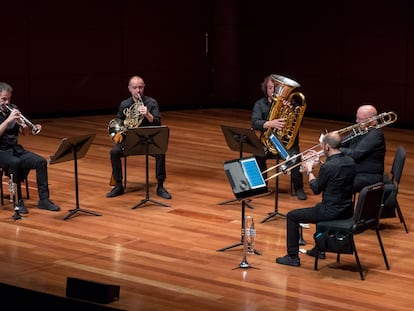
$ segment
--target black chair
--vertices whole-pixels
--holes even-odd
[[[0,176],[1,180],[0,191],[0,197],[1,205],[4,205],[4,198],[3,181],[3,177],[5,176],[9,178],[9,174],[7,170],[3,168],[0,167]],[[26,192],[26,199],[29,199],[30,197],[28,181],[28,175],[30,171],[31,170],[28,170],[24,172],[23,177],[24,175],[22,182],[23,183],[25,184]]]
[[[399,217],[400,223],[402,223],[404,227],[406,232],[408,233],[408,228],[405,221],[397,199],[398,192],[406,157],[406,152],[403,146],[397,147],[391,169],[390,175],[384,174],[384,205],[382,213],[380,218],[392,218],[396,217],[396,210]]]
[[[373,185],[367,186],[360,191],[353,216],[347,219],[326,221],[316,223],[315,244],[318,251],[323,251],[337,254],[337,262],[340,262],[340,254],[354,254],[359,269],[361,280],[364,280],[363,270],[359,259],[357,249],[354,238],[355,235],[360,234],[370,229],[374,229],[376,233],[386,267],[389,271],[389,265],[380,234],[379,227],[380,215],[383,204],[384,183],[378,183]],[[315,256],[314,269],[318,270],[318,256]]]

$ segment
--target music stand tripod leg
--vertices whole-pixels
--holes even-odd
[[[102,216],[102,214],[95,212],[90,211],[78,208],[74,208],[76,209],[69,210],[69,214],[64,217],[63,220],[67,220],[68,219],[74,215],[78,212],[83,212],[92,215],[98,216]]]
[[[262,223],[263,223],[267,221],[276,216],[281,216],[282,218],[286,218],[286,215],[278,212],[278,184],[279,180],[278,179],[278,175],[276,178],[275,195],[275,208],[273,212],[268,213],[268,216],[267,216],[259,222]]]
[[[151,202],[157,205],[160,205],[165,207],[169,207],[169,205],[157,201],[152,199],[150,199],[149,192],[149,168],[148,150],[148,146],[146,146],[147,150],[146,155],[146,198],[141,200],[140,203],[139,203],[131,208],[132,209],[138,208],[148,202]]]
[[[218,203],[218,205],[223,205],[231,203],[238,202],[238,200],[236,199],[232,199],[222,202]],[[250,199],[246,200],[246,206],[251,209],[255,209],[254,208],[253,206],[249,204],[249,203],[253,200]]]

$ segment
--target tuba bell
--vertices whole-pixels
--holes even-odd
[[[292,146],[298,133],[304,114],[306,107],[305,96],[299,92],[292,92],[295,88],[300,87],[300,84],[289,78],[280,75],[272,74],[271,79],[275,85],[273,95],[273,102],[267,118],[267,120],[280,119],[285,119],[285,126],[280,130],[271,128],[267,129],[261,133],[260,140],[267,150],[269,152],[276,155],[278,152],[269,139],[270,134],[274,134],[285,147],[288,151]],[[290,104],[294,96],[300,100],[293,106]],[[288,104],[284,104],[287,100]]]

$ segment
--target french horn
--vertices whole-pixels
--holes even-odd
[[[131,106],[124,109],[123,112],[125,119],[123,120],[120,118],[115,118],[111,120],[108,125],[108,132],[111,139],[116,143],[122,143],[124,138],[124,134],[130,129],[139,127],[142,122],[144,118],[144,115],[140,113],[138,107],[144,105],[141,95],[138,92],[138,101],[134,97],[134,102]]]

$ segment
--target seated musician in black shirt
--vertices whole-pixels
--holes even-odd
[[[139,124],[135,126],[157,126],[161,125],[161,116],[158,103],[154,98],[144,95],[144,90],[145,84],[143,79],[137,75],[130,78],[128,85],[128,89],[132,96],[120,102],[117,117],[127,124],[127,128],[131,124],[131,128],[135,127],[133,123],[138,122]],[[123,155],[123,145],[120,141],[112,147],[110,154],[112,169],[112,176],[116,183],[110,192],[107,193],[106,197],[113,197],[124,194],[125,189],[123,188],[122,181],[122,168],[121,159]],[[165,199],[171,199],[171,196],[164,187],[164,182],[166,178],[165,154],[155,154],[156,162],[156,176],[158,184],[157,187],[157,195]],[[142,119],[141,121],[136,120],[136,115],[140,115]],[[117,142],[117,136],[116,134],[113,141]],[[118,137],[122,137],[120,132],[118,136]]]
[[[368,123],[364,122],[377,115],[377,110],[372,104],[364,104],[357,109],[356,120],[357,123],[361,123],[361,130],[367,131],[365,134],[359,135],[345,142],[348,139],[345,137],[341,145],[340,151],[354,159],[356,166],[356,174],[354,182],[354,192],[358,192],[365,186],[374,184],[383,180],[384,170],[384,164],[386,149],[384,134],[381,128],[375,128],[376,120]]]
[[[313,207],[301,208],[287,212],[287,255],[276,258],[276,263],[298,267],[300,266],[299,249],[299,229],[300,223],[316,223],[320,221],[327,220],[347,218],[352,216],[353,210],[352,198],[353,192],[353,183],[355,175],[355,164],[352,158],[342,153],[339,149],[341,138],[338,133],[331,132],[325,135],[322,140],[323,153],[326,157],[325,163],[320,166],[318,177],[315,177],[312,171],[313,166],[318,162],[316,158],[315,159],[309,158],[305,165],[310,187],[314,194],[322,194],[322,201],[318,203]]]

